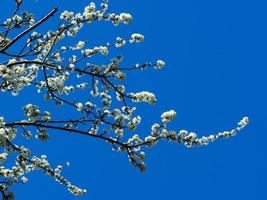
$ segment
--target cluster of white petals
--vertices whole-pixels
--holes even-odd
[[[1,128],[0,129],[0,147],[5,147],[7,145],[7,141],[12,141],[17,135],[17,129],[11,128],[7,128],[3,127]]]
[[[131,36],[130,41],[130,43],[134,43],[135,42],[140,43],[144,41],[144,36],[141,34],[137,33],[133,33]]]
[[[22,63],[23,64],[19,64],[20,62],[15,59],[10,59],[6,65],[0,64],[0,77],[2,80],[1,91],[3,92],[8,91],[12,92],[13,95],[17,95],[19,91],[23,89],[25,87],[31,85],[31,82],[38,76],[38,72],[39,66],[33,64],[30,66],[26,66],[26,64]]]
[[[173,110],[168,111],[164,112],[161,116],[162,120],[162,122],[167,123],[165,122],[170,122],[172,120],[176,117],[176,112]]]
[[[161,60],[157,60],[155,67],[157,69],[161,69],[165,66],[165,62]]]
[[[129,94],[133,99],[134,102],[145,102],[151,104],[155,104],[157,100],[154,94],[150,92],[146,91],[141,91],[143,92],[133,93],[129,93]]]

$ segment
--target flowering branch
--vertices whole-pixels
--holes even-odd
[[[69,164],[59,165],[55,168],[51,167],[46,155],[36,156],[27,147],[16,145],[15,137],[21,136],[29,140],[35,138],[41,141],[48,141],[50,132],[59,132],[85,135],[91,138],[102,140],[110,144],[114,151],[125,153],[133,166],[138,168],[141,172],[145,171],[145,151],[155,145],[160,141],[164,140],[191,147],[202,146],[221,138],[227,138],[235,135],[248,124],[248,118],[244,117],[234,129],[205,136],[198,137],[196,133],[183,130],[168,130],[168,123],[175,119],[177,113],[173,110],[165,112],[161,115],[161,123],[153,123],[150,130],[139,135],[135,132],[142,120],[141,116],[135,114],[135,104],[141,102],[153,105],[157,102],[156,96],[148,91],[128,91],[123,82],[126,78],[126,73],[136,70],[154,69],[158,70],[165,67],[165,62],[159,59],[154,62],[137,63],[131,66],[123,66],[123,57],[119,55],[112,58],[109,63],[99,65],[90,61],[94,55],[108,56],[112,48],[121,48],[128,43],[140,43],[144,41],[144,36],[138,33],[134,33],[127,37],[118,37],[112,42],[89,48],[85,41],[77,41],[74,45],[62,46],[68,37],[76,37],[83,27],[96,21],[108,21],[117,26],[122,23],[129,24],[132,19],[131,15],[127,13],[108,13],[108,0],[103,0],[99,9],[93,2],[86,6],[81,14],[68,11],[61,13],[58,25],[53,31],[49,31],[43,34],[37,32],[36,28],[45,22],[57,12],[57,8],[52,9],[47,15],[35,23],[34,15],[24,12],[20,17],[19,13],[22,0],[17,0],[15,9],[11,17],[0,25],[0,56],[0,86],[1,92],[9,92],[13,95],[19,95],[20,91],[27,87],[38,89],[37,93],[45,96],[45,100],[63,108],[68,107],[77,113],[70,118],[58,119],[56,111],[41,111],[38,106],[30,103],[23,107],[26,118],[20,121],[9,122],[0,116],[0,178],[0,191],[3,199],[14,199],[14,194],[10,189],[13,184],[27,182],[26,174],[34,170],[41,170],[68,188],[69,191],[75,195],[82,195],[87,191],[79,188],[62,176],[61,171]],[[23,37],[28,37],[24,44],[13,53],[7,52],[10,47],[16,44]],[[12,154],[16,155],[13,168],[8,168],[5,164]],[[13,39],[9,38],[10,32],[20,28],[27,26],[25,30],[17,34]],[[88,90],[88,96],[79,95],[80,90]],[[75,98],[70,94],[76,94]]]
[[[54,15],[57,10],[57,8],[55,8],[51,11],[44,17],[39,21],[22,32],[13,39],[6,45],[1,49],[0,48],[0,52],[5,52],[9,47],[15,43],[22,37],[33,30],[37,27],[43,23],[49,18]]]

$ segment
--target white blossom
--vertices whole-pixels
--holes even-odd
[[[109,51],[108,53],[108,48],[104,46],[100,46],[99,49],[100,53],[105,56],[108,55]]]
[[[162,121],[162,122],[166,123],[171,121],[172,120],[176,117],[176,112],[174,110],[170,110],[170,111],[165,112],[161,115]]]
[[[69,20],[74,17],[74,13],[72,12],[66,11],[66,10],[62,13],[61,14],[60,19]]]
[[[77,111],[82,112],[83,110],[83,104],[79,102],[80,103],[76,103]]]
[[[155,67],[156,69],[160,69],[164,67],[165,66],[165,62],[161,60],[157,60]]]
[[[133,99],[134,102],[146,102],[150,104],[155,104],[157,100],[154,94],[150,92],[146,91],[142,91],[142,92],[135,93],[131,93],[129,94]]]
[[[131,43],[135,42],[140,43],[144,41],[144,36],[138,33],[133,33],[131,36],[130,40],[128,41]]]
[[[146,145],[149,147],[151,147],[157,143],[157,139],[155,137],[151,136],[147,136],[145,139]]]
[[[24,176],[22,176],[21,179],[22,183],[24,183],[24,184],[28,182],[28,178],[27,178]]]
[[[4,163],[6,161],[8,154],[6,153],[0,153],[0,164]]]
[[[125,24],[129,24],[132,20],[132,16],[128,13],[121,13],[120,16]]]
[[[85,44],[85,42],[83,41],[79,41],[76,45],[76,46],[71,49],[75,50],[79,50],[83,48],[84,48]]]
[[[125,44],[126,46],[126,40],[120,37],[117,37],[116,41],[115,46],[119,48],[124,46]]]

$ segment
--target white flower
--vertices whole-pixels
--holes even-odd
[[[69,191],[73,194],[77,196],[80,196],[86,193],[87,191],[85,189],[81,189],[76,186],[72,185],[69,185],[68,188]]]
[[[11,141],[12,140],[16,137],[17,133],[17,129],[13,128],[0,128],[0,147],[2,147],[6,145],[7,140]]]
[[[107,47],[104,46],[100,46],[99,48],[99,52],[103,55],[105,56],[108,55],[109,52]]]
[[[165,62],[161,60],[157,60],[155,67],[156,69],[160,69],[164,67],[165,66]]]
[[[89,5],[84,8],[84,14],[89,14],[94,12],[96,8],[96,6],[94,2],[91,2]]]
[[[145,139],[145,141],[148,147],[151,147],[157,143],[157,139],[155,137],[151,136],[147,136]]]
[[[42,120],[43,120],[47,122],[51,120],[51,113],[47,111],[46,110],[43,116],[42,115]]]
[[[4,152],[5,153],[1,153],[0,156],[0,164],[4,163],[6,161],[8,154]]]
[[[78,33],[79,29],[79,27],[75,26],[75,27],[68,30],[67,33],[68,36],[73,37]]]
[[[115,130],[115,133],[120,137],[122,137],[124,134],[124,130],[119,128]]]
[[[174,110],[170,110],[170,111],[165,112],[161,115],[162,121],[162,122],[166,123],[172,120],[176,117],[176,112]]]
[[[75,66],[72,62],[70,65],[69,63],[69,67],[73,72],[75,68]]]
[[[160,126],[160,125],[156,123],[151,126],[151,132],[152,130],[151,134],[153,135],[159,132]]]
[[[94,106],[94,104],[92,102],[88,101],[86,103],[85,101],[85,106],[89,108],[93,108]]]
[[[122,19],[125,24],[129,24],[131,22],[132,18],[132,16],[128,13],[122,13],[120,14],[120,18],[122,18]]]
[[[22,184],[23,182],[25,184],[28,180],[28,178],[27,178],[25,176],[21,177]]]
[[[117,37],[116,40],[115,46],[118,48],[122,47],[126,44],[126,40],[120,37]]]
[[[82,112],[83,110],[83,104],[79,102],[80,103],[76,103],[77,111]]]
[[[154,94],[150,92],[146,91],[141,91],[143,92],[133,93],[128,94],[133,98],[132,101],[137,102],[146,102],[150,104],[155,104],[157,100]]]
[[[85,49],[81,51],[83,52],[82,53],[86,55],[87,56],[88,56],[94,53],[94,50],[90,49]]]
[[[239,131],[240,130],[246,126],[247,126],[249,122],[249,118],[248,117],[244,117],[238,124],[237,130]]]
[[[142,123],[141,122],[141,118],[142,117],[139,116],[135,117],[131,120],[129,121],[127,125],[130,131],[131,130],[132,131],[136,129],[138,124]]]
[[[134,33],[133,35],[132,33],[130,40],[129,41],[130,43],[134,43],[135,42],[140,43],[144,41],[144,36],[138,33]]]
[[[79,41],[76,45],[76,46],[71,49],[76,50],[82,49],[85,45],[85,42],[83,41]]]
[[[72,18],[73,18],[74,14],[73,12],[65,11],[62,13],[61,14],[60,19],[69,20]]]
[[[213,135],[211,135],[207,137],[209,139],[207,140],[214,141],[215,140],[215,136]]]
[[[49,136],[46,130],[44,129],[40,129],[38,133],[35,137],[37,138],[35,139],[38,139],[42,141],[47,141],[49,138]]]

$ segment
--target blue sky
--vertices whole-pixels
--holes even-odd
[[[126,64],[133,64],[137,62],[154,61],[159,58],[166,61],[167,67],[160,71],[149,70],[129,74],[126,82],[130,90],[152,90],[157,96],[158,102],[156,106],[138,105],[143,118],[143,124],[139,130],[141,135],[145,135],[151,124],[160,120],[161,113],[169,109],[177,110],[177,119],[169,126],[175,129],[187,129],[203,135],[233,128],[243,116],[249,116],[251,124],[236,137],[216,142],[206,147],[190,149],[174,144],[163,142],[147,152],[146,163],[149,169],[143,174],[128,164],[126,155],[112,152],[108,144],[89,138],[55,132],[47,143],[34,142],[30,145],[38,153],[45,153],[54,165],[68,161],[72,164],[64,171],[64,175],[74,183],[89,190],[85,197],[74,197],[62,186],[40,172],[29,175],[30,181],[25,185],[18,185],[14,187],[18,199],[82,199],[92,199],[96,200],[111,199],[121,200],[148,199],[158,200],[167,199],[173,200],[180,199],[208,200],[215,199],[266,199],[267,161],[266,137],[267,126],[266,63],[267,47],[266,9],[267,3],[262,0],[249,1],[225,0],[151,1],[132,0],[124,1],[112,0],[110,4],[110,11],[130,12],[135,20],[128,26],[122,25],[116,28],[106,22],[88,25],[76,39],[87,39],[89,44],[95,45],[114,40],[118,36],[127,36],[134,32],[139,32],[145,35],[145,42],[140,45],[131,45],[122,49],[111,51],[111,55],[124,54]],[[1,93],[1,115],[5,115],[8,121],[17,119],[24,103],[36,103],[46,107],[41,97],[27,89],[17,97]],[[88,2],[84,0],[76,1],[68,0],[40,1],[29,0],[25,6],[39,18],[56,6],[62,11],[67,10],[81,11]],[[4,0],[0,9],[2,18],[10,12],[11,4]],[[42,26],[42,30],[53,28],[55,19],[50,19],[46,26]]]

